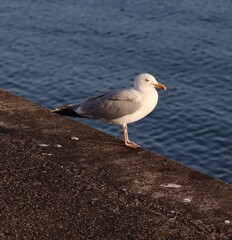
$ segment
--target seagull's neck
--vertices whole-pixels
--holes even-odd
[[[139,93],[144,94],[148,94],[152,93],[156,95],[158,95],[158,93],[155,88],[151,87],[135,87],[135,88]]]

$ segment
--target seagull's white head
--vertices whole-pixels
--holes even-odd
[[[134,85],[135,89],[140,90],[150,88],[160,88],[164,90],[166,90],[166,87],[162,84],[158,82],[155,78],[155,77],[150,74],[146,73],[141,73],[143,74],[139,74],[135,79]]]

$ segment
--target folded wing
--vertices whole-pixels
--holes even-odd
[[[115,91],[98,96],[86,99],[79,103],[66,106],[57,109],[52,111],[63,115],[74,116],[92,118],[99,118],[108,121],[132,114],[140,108],[140,95],[136,90],[132,89],[121,90]]]

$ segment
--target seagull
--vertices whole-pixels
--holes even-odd
[[[150,74],[146,73],[142,73],[137,76],[134,81],[134,87],[132,88],[117,90],[113,91],[97,96],[88,98],[78,103],[68,105],[59,107],[51,111],[61,115],[75,117],[94,118],[100,119],[107,123],[112,124],[121,125],[123,130],[124,140],[125,146],[132,148],[137,148],[141,146],[129,140],[128,133],[128,124],[135,122],[143,118],[153,111],[156,106],[158,102],[158,93],[156,89],[157,87],[166,91],[166,87],[155,79],[155,77]]]

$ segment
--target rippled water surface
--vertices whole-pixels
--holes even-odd
[[[115,1],[111,0],[99,1],[54,0],[48,1],[10,0],[0,0],[0,86],[50,108],[59,105],[75,102],[88,96],[96,95],[109,90],[132,86],[134,77],[139,73],[146,72],[154,74],[159,81],[167,86],[168,91],[159,91],[160,97],[158,106],[154,112],[144,119],[129,126],[130,138],[144,147],[208,174],[232,183],[232,33],[232,0],[213,1],[209,0],[182,1],[176,0]],[[121,129],[117,126],[109,126],[99,121],[83,120],[88,124],[122,138]]]

